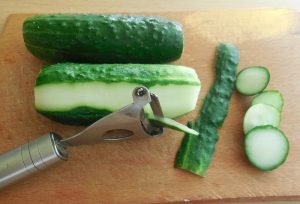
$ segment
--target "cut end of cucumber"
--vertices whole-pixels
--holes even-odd
[[[259,126],[253,129],[246,135],[245,142],[245,152],[248,159],[252,165],[261,170],[268,171],[275,169],[282,165],[286,159],[288,155],[289,149],[289,144],[288,140],[282,131],[277,128],[268,125],[266,126]]]
[[[194,135],[199,135],[199,132],[180,123],[179,123],[176,121],[169,118],[163,117],[153,116],[149,116],[148,119],[153,123],[157,123],[171,129],[175,130],[189,134]]]
[[[243,125],[244,132],[246,135],[249,131],[257,126],[270,125],[276,127],[280,124],[281,118],[281,114],[277,109],[272,106],[264,104],[257,104],[252,106],[247,110],[247,111],[244,118]]]
[[[259,66],[254,66],[256,67],[248,67],[240,71],[237,76],[236,81],[236,88],[238,92],[244,95],[250,95],[248,96],[254,95],[263,91],[267,86],[269,82],[270,78],[270,74],[267,68]]]
[[[274,107],[280,111],[281,111],[284,103],[284,99],[281,93],[277,90],[267,90],[254,97],[251,103],[251,105],[253,105],[261,103],[273,106]]]

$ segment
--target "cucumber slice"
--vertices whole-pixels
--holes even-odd
[[[245,115],[243,125],[244,132],[246,135],[249,131],[257,126],[270,125],[275,126],[273,127],[278,127],[279,124],[281,119],[281,114],[277,109],[272,106],[264,104],[257,104],[252,106],[247,110],[247,111]]]
[[[283,164],[286,159],[288,155],[289,149],[289,143],[287,138],[281,130],[272,126],[266,125],[268,126],[259,126],[251,130],[246,136],[244,146],[245,144],[245,152],[248,159],[252,165],[261,170],[268,171],[272,170],[278,167]]]
[[[199,135],[199,132],[180,123],[179,123],[176,121],[169,118],[163,117],[153,116],[151,116],[147,118],[151,121],[150,122],[155,124],[156,123],[164,126],[168,128],[182,132],[189,134],[195,135]]]
[[[256,104],[261,103],[274,106],[276,108],[280,111],[281,111],[284,103],[284,100],[282,94],[277,90],[267,90],[269,91],[265,91],[254,97],[251,103],[251,105],[255,105]]]
[[[269,82],[270,78],[270,74],[267,68],[259,66],[254,66],[256,67],[248,67],[240,71],[237,76],[236,83],[236,88],[241,94],[246,95],[254,95],[261,92],[265,89]]]

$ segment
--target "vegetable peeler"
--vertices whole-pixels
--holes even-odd
[[[132,92],[133,102],[117,111],[110,114],[105,117],[100,119],[79,133],[64,139],[57,134],[52,132],[48,133],[43,136],[22,145],[15,149],[0,155],[0,189],[5,187],[28,176],[38,172],[51,166],[56,163],[67,161],[68,157],[67,148],[73,146],[93,144],[104,142],[118,141],[128,139],[134,139],[157,136],[162,135],[163,131],[163,126],[158,124],[153,125],[145,116],[144,108],[149,103],[152,111],[155,116],[164,116],[157,96],[149,91],[146,87],[136,87]]]

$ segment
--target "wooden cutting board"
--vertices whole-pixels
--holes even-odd
[[[201,102],[205,96],[212,82],[214,74],[213,63],[217,42],[232,42],[239,48],[241,57],[239,69],[252,65],[264,65],[270,69],[272,79],[267,89],[278,89],[283,93],[285,100],[281,128],[290,140],[290,152],[287,162],[280,168],[271,172],[261,172],[249,165],[243,153],[242,119],[251,99],[234,93],[229,110],[229,114],[221,131],[213,161],[204,179],[173,167],[174,158],[183,134],[167,130],[165,135],[159,138],[78,147],[69,149],[70,160],[5,189],[0,192],[0,203],[130,203],[158,203],[196,201],[240,201],[279,200],[300,200],[300,98],[300,35],[299,14],[286,10],[230,10],[228,11],[217,11],[178,13],[151,13],[180,21],[183,25],[185,33],[185,45],[183,57],[174,64],[182,64],[195,68],[202,82],[202,89],[197,110],[177,120],[182,123],[195,118]],[[0,116],[0,153],[16,147],[49,131],[54,131],[64,136],[69,136],[83,128],[68,126],[53,122],[36,113],[34,108],[33,91],[36,76],[44,62],[31,55],[24,46],[22,38],[22,23],[27,15],[16,14],[9,17],[3,32],[0,37]]]

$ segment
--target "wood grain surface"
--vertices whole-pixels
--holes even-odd
[[[203,0],[199,1],[195,0],[150,0],[119,0],[115,1],[111,0],[62,0],[25,0],[27,1],[11,0],[8,1],[2,0],[0,2],[0,31],[1,31],[8,15],[15,13],[56,13],[61,12],[65,13],[80,12],[125,12],[163,12],[186,11],[213,10],[219,9],[264,8],[285,8],[294,9],[300,12],[300,1],[296,0],[243,0],[218,0],[217,2],[209,0]]]
[[[183,24],[185,35],[185,45],[183,57],[173,64],[182,64],[195,68],[202,82],[202,89],[197,110],[177,120],[182,123],[195,118],[201,103],[213,80],[214,73],[213,64],[216,46],[219,41],[233,43],[239,48],[241,57],[239,69],[252,65],[264,65],[270,69],[272,79],[267,89],[278,89],[283,93],[285,100],[282,121],[280,126],[289,139],[291,148],[288,159],[282,167],[272,172],[260,172],[249,165],[243,153],[242,119],[251,99],[234,93],[229,110],[229,114],[220,133],[220,137],[214,158],[205,178],[201,178],[192,174],[173,168],[174,158],[183,134],[167,130],[165,135],[159,138],[69,148],[70,160],[0,191],[0,203],[114,203],[158,203],[200,201],[218,202],[276,200],[300,200],[300,129],[298,124],[300,120],[300,70],[300,33],[299,14],[286,10],[238,10],[199,12],[147,13],[147,15],[158,15],[177,20]],[[38,114],[34,111],[33,88],[36,77],[42,65],[47,64],[33,56],[24,47],[22,36],[22,23],[26,15],[11,15],[0,37],[0,128],[0,152],[4,152],[24,143],[49,131],[54,131],[64,136],[69,136],[84,128],[63,125],[53,122]]]

